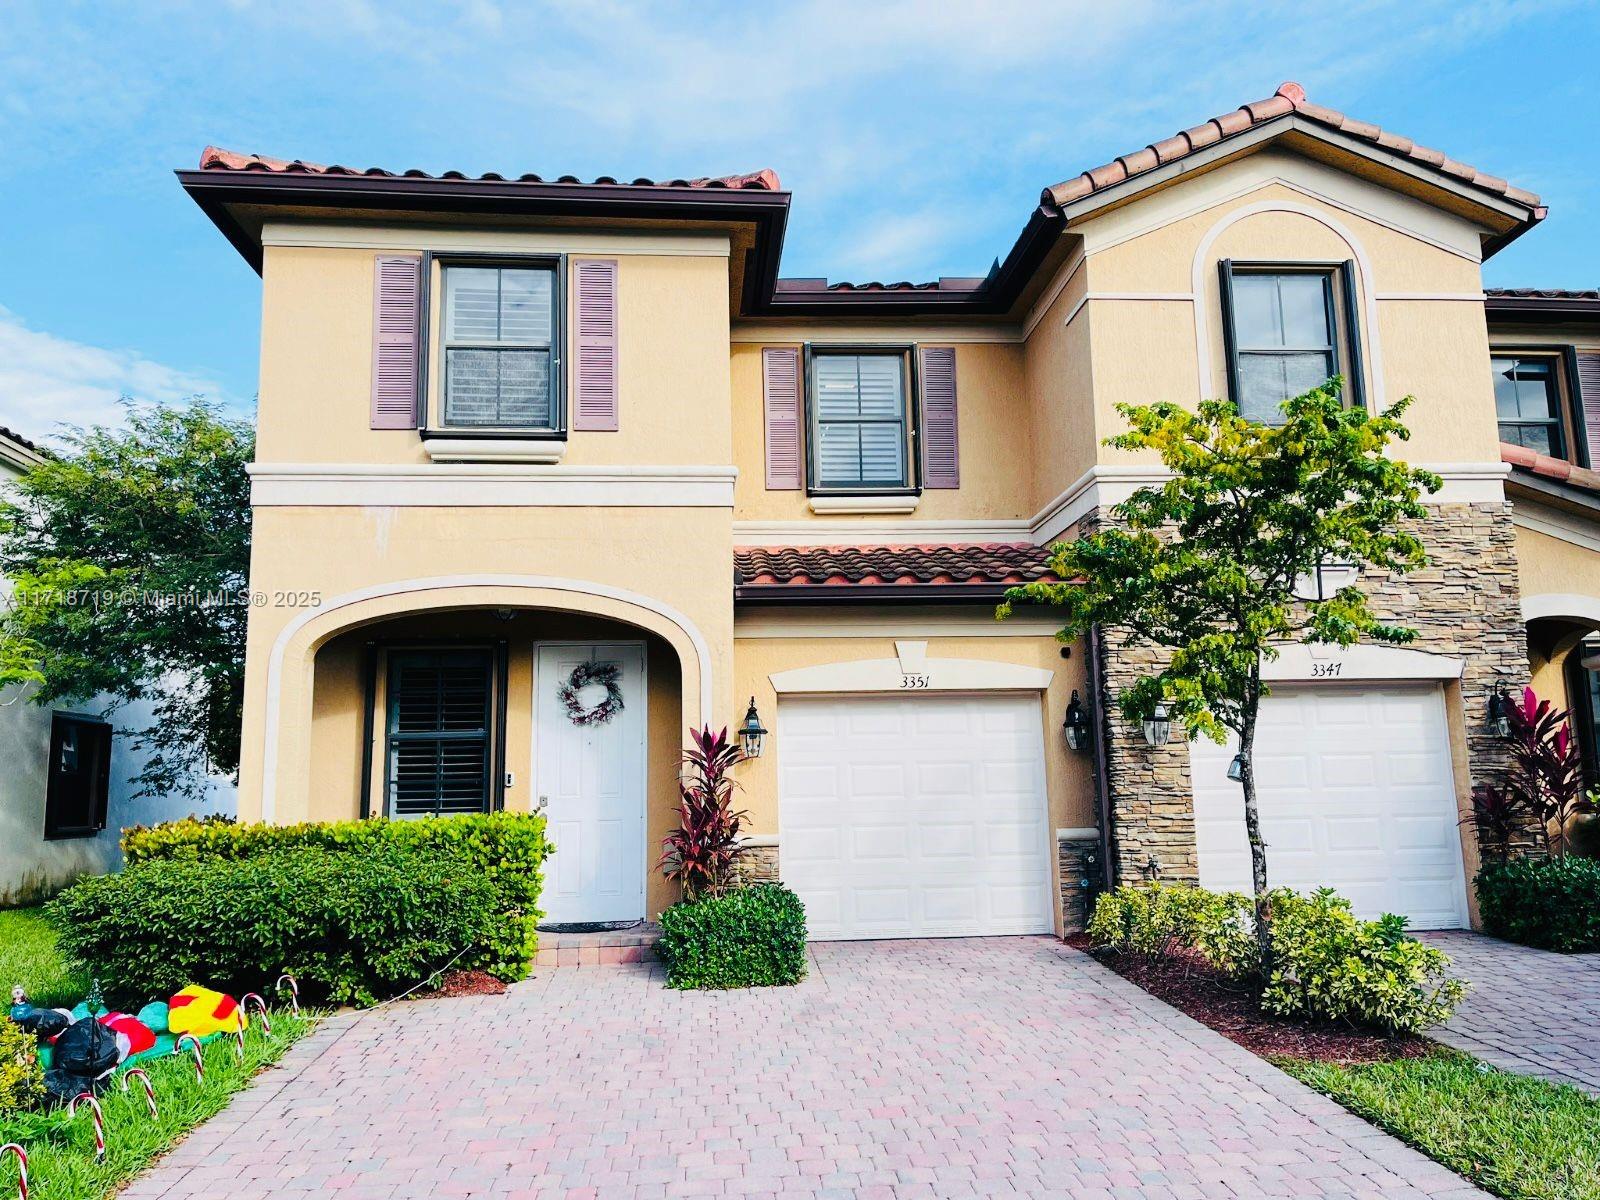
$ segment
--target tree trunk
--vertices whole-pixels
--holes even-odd
[[[1257,941],[1262,974],[1267,976],[1271,968],[1271,925],[1265,847],[1261,834],[1259,812],[1253,764],[1253,745],[1260,698],[1253,696],[1247,705],[1242,723],[1239,746],[1246,832],[1251,854],[1252,877]]]

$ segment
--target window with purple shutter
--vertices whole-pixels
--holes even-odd
[[[960,487],[958,420],[955,351],[950,347],[930,347],[921,351],[921,436],[923,456],[923,486],[930,489],[952,489]]]
[[[618,263],[614,260],[579,260],[574,267],[574,312],[576,362],[572,429],[589,431],[617,431],[619,426],[618,381],[618,331],[617,308]]]
[[[771,490],[799,490],[802,485],[800,362],[799,350],[792,348],[770,347],[764,349],[762,356],[765,440],[766,489]]]
[[[370,405],[370,427],[374,429],[415,429],[417,425],[420,319],[420,256],[379,256],[376,261],[372,387]]]
[[[1579,351],[1575,353],[1577,378],[1575,391],[1579,409],[1578,419],[1583,426],[1586,436],[1587,461],[1584,465],[1594,467],[1600,460],[1600,353]]]

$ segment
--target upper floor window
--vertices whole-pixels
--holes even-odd
[[[442,268],[444,302],[442,326],[443,369],[442,424],[446,427],[554,431],[562,425],[557,351],[559,292],[555,265],[504,266],[445,263]]]
[[[1567,456],[1561,418],[1562,411],[1557,360],[1550,356],[1494,356],[1491,361],[1500,441],[1556,457]]]
[[[1267,423],[1279,421],[1282,402],[1316,388],[1335,375],[1345,376],[1347,400],[1360,403],[1360,369],[1355,357],[1353,284],[1348,266],[1254,266],[1225,261],[1221,264],[1223,304],[1232,396],[1244,418]]]
[[[811,466],[811,486],[817,490],[863,491],[909,489],[915,486],[912,449],[910,351],[905,348],[864,350],[814,349],[810,354],[809,387]]]

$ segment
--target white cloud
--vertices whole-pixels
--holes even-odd
[[[228,399],[215,380],[156,362],[135,351],[95,347],[31,328],[18,316],[0,305],[0,424],[33,441],[49,441],[63,426],[120,425],[124,415],[118,400],[125,395],[141,401],[173,403],[197,394],[224,401]]]

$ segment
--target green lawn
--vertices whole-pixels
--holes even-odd
[[[46,1007],[71,1007],[84,998],[90,981],[80,973],[69,968],[57,954],[55,933],[38,908],[0,911],[0,984],[3,988],[5,1003],[9,1006],[10,988],[19,983],[25,988],[32,1003]]]
[[[1508,1200],[1600,1200],[1600,1101],[1573,1087],[1491,1069],[1463,1053],[1444,1051],[1430,1057],[1347,1067],[1293,1060],[1276,1060],[1281,1068],[1487,1190]]]
[[[189,1055],[141,1062],[155,1089],[160,1116],[151,1120],[138,1082],[129,1095],[114,1086],[99,1097],[106,1120],[108,1155],[105,1163],[94,1163],[92,1125],[86,1110],[70,1120],[62,1109],[31,1113],[0,1112],[0,1143],[19,1141],[30,1154],[31,1200],[100,1200],[109,1196],[194,1127],[218,1112],[254,1075],[277,1059],[315,1024],[312,1016],[295,1017],[284,1011],[271,1014],[272,1033],[269,1037],[255,1020],[246,1034],[244,1060],[238,1060],[233,1038],[216,1038],[204,1047],[205,1079],[198,1084]],[[36,1004],[71,1007],[84,997],[89,980],[68,967],[57,955],[54,932],[37,909],[0,911],[0,982],[6,989],[5,1003],[9,1005],[9,985],[20,982]],[[0,1198],[15,1195],[17,1171],[9,1155],[0,1164]]]

